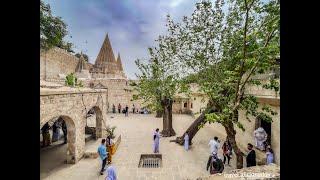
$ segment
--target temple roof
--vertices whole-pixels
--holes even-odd
[[[123,69],[122,62],[120,57],[120,53],[118,53],[117,61],[118,69],[119,71],[123,71]]]
[[[96,60],[95,63],[96,66],[101,66],[105,67],[106,65],[107,64],[111,62],[111,63],[115,63],[116,61],[114,56],[112,47],[109,39],[108,34],[107,34],[101,48]]]

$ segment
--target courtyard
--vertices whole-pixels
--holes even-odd
[[[106,125],[116,126],[115,135],[117,136],[121,135],[121,142],[116,152],[113,156],[113,160],[112,165],[116,168],[118,179],[123,180],[154,180],[158,179],[169,180],[192,179],[210,175],[206,169],[206,165],[209,154],[209,149],[208,144],[209,140],[216,136],[223,142],[226,136],[224,129],[220,124],[208,124],[197,133],[193,140],[193,144],[188,152],[184,150],[182,146],[170,141],[177,136],[160,139],[160,152],[162,155],[162,168],[138,168],[141,153],[142,154],[151,154],[153,142],[152,139],[153,131],[157,128],[162,129],[162,118],[155,118],[155,114],[129,114],[129,117],[125,117],[124,114],[107,114]],[[47,174],[44,166],[41,170],[42,179],[51,180],[69,179],[74,180],[79,179],[83,180],[96,179],[101,180],[105,178],[106,174],[102,175],[99,174],[101,163],[99,158],[93,159],[87,159],[83,158],[76,164],[62,164],[51,170]],[[181,114],[173,114],[173,127],[179,137],[192,122],[195,118],[189,115]],[[49,161],[56,162],[55,159],[60,159],[57,153],[62,154],[57,151],[64,151],[60,148],[52,149],[50,153],[44,154],[41,159],[47,162],[41,162],[41,167]],[[90,141],[86,143],[86,148],[99,146],[101,138],[96,141]],[[224,173],[236,168],[235,158],[230,161],[231,166],[226,165]],[[219,155],[222,159],[222,151],[220,147]],[[88,125],[93,122],[88,121]]]

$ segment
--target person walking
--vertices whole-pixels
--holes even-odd
[[[106,146],[108,153],[108,163],[109,165],[112,161],[112,149],[113,151],[112,146],[113,142],[110,135],[106,138]]]
[[[106,140],[104,139],[102,139],[101,144],[98,148],[98,153],[100,157],[100,158],[102,161],[102,167],[100,173],[102,176],[103,174],[103,173],[105,170],[105,166],[107,162],[107,153],[105,143]]]
[[[128,116],[128,112],[129,114],[128,110],[128,108],[129,110],[128,105],[126,105],[125,110],[125,116]]]
[[[274,155],[273,150],[269,147],[267,147],[266,158],[266,162],[267,160],[266,164],[268,165],[272,163],[274,163]]]
[[[116,172],[114,167],[111,165],[107,168],[107,175],[106,180],[117,180]]]
[[[253,145],[250,143],[249,142],[247,147],[249,151],[249,152],[246,158],[247,166],[247,167],[256,166],[256,155],[254,150],[253,149]]]
[[[121,104],[119,102],[118,107],[118,111],[120,115],[121,112]]]
[[[159,144],[160,138],[161,136],[159,132],[159,128],[158,127],[154,133],[153,137],[154,143],[153,152],[155,153],[159,153]]]
[[[228,137],[225,142],[224,142],[222,147],[223,153],[223,157],[224,157],[223,161],[224,165],[226,163],[226,159],[228,159],[228,164],[230,167],[231,152],[232,150],[231,145],[228,139]]]
[[[184,138],[184,148],[187,152],[189,148],[189,138],[188,131],[186,131]]]
[[[135,114],[135,105],[133,103],[133,109],[132,107],[133,110],[133,114]]]
[[[218,154],[218,150],[220,147],[220,145],[218,137],[215,136],[214,139],[212,139],[210,140],[208,145],[210,146],[210,153],[213,154]]]

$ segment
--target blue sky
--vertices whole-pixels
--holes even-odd
[[[120,52],[125,72],[130,79],[135,79],[135,74],[138,70],[134,62],[138,58],[148,58],[147,48],[153,45],[156,38],[161,34],[165,32],[165,20],[168,13],[176,20],[181,20],[182,16],[189,15],[193,12],[195,4],[198,0],[44,0],[44,2],[49,3],[54,15],[59,16],[67,23],[67,27],[69,34],[66,40],[71,42],[75,45],[74,50],[77,52],[84,51],[89,57],[89,62],[94,63],[106,34],[108,32],[115,56]]]

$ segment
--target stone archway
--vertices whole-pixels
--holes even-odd
[[[56,121],[61,118],[66,124],[67,128],[67,147],[66,158],[66,162],[69,164],[75,164],[78,158],[76,158],[76,146],[77,148],[76,141],[76,129],[74,121],[71,117],[65,115],[61,115],[50,119],[41,123],[40,128],[40,129],[42,128],[44,124],[52,122],[52,124]]]
[[[96,121],[95,131],[95,135],[96,139],[101,138],[102,136],[102,130],[103,118],[103,114],[101,109],[99,108],[101,107],[95,106],[91,108],[95,113],[96,117],[95,123]]]

